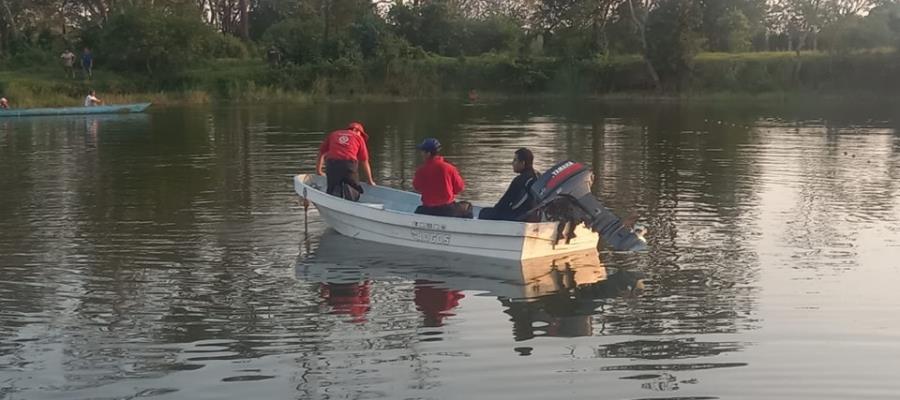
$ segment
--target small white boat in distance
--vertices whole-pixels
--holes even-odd
[[[520,260],[551,256],[594,249],[598,244],[599,236],[579,223],[575,232],[577,236],[566,245],[565,240],[557,240],[557,222],[530,223],[441,217],[414,214],[415,209],[421,204],[420,195],[386,187],[362,184],[364,192],[358,203],[329,195],[325,191],[326,181],[324,176],[301,174],[294,177],[295,192],[301,197],[315,205],[325,223],[343,235],[369,241],[413,248],[511,260]],[[474,215],[478,215],[480,207],[474,206]]]

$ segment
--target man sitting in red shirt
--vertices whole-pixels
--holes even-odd
[[[316,169],[318,175],[323,175],[323,161],[326,167],[327,179],[327,193],[350,200],[358,200],[362,188],[358,182],[358,165],[361,163],[369,185],[375,185],[372,175],[367,146],[367,136],[361,123],[352,122],[347,129],[332,132],[325,138],[320,146]]]
[[[455,202],[455,196],[464,190],[464,182],[457,170],[453,165],[445,161],[443,157],[439,155],[441,144],[437,139],[428,138],[416,147],[423,153],[425,160],[416,172],[413,182],[413,186],[421,195],[422,205],[417,208],[415,213],[436,216],[472,218],[473,215],[470,202]]]

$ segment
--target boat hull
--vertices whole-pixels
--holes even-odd
[[[418,249],[447,252],[510,260],[519,260],[551,256],[597,248],[598,235],[580,226],[576,232],[577,237],[568,244],[561,242],[555,244],[557,222],[527,223],[427,216],[412,213],[421,200],[417,194],[384,187],[372,187],[364,185],[365,192],[358,203],[325,194],[321,189],[324,185],[324,177],[298,174],[295,178],[295,192],[315,205],[325,223],[343,235],[363,240]]]
[[[15,117],[38,116],[69,115],[115,114],[140,113],[145,111],[150,107],[151,103],[137,103],[135,104],[109,105],[105,106],[83,107],[42,108],[20,109],[12,109],[0,111],[0,117]]]

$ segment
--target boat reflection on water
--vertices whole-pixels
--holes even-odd
[[[542,296],[522,300],[505,298],[500,299],[503,305],[507,308],[505,312],[512,317],[514,334],[516,341],[528,340],[538,336],[556,336],[565,337],[588,336],[593,334],[592,315],[602,312],[602,304],[597,300],[621,297],[632,297],[640,295],[644,287],[644,274],[636,271],[622,270],[610,272],[611,268],[606,268],[607,274],[604,279],[590,283],[579,282],[575,278],[570,264],[561,269],[552,264],[549,273],[554,283],[553,290]]]
[[[423,317],[422,325],[426,327],[442,326],[446,317],[454,315],[454,310],[469,292],[497,297],[512,318],[515,340],[525,340],[538,336],[583,336],[592,334],[592,316],[600,311],[599,299],[640,295],[644,276],[640,272],[607,268],[601,262],[597,252],[593,251],[520,261],[513,261],[411,249],[356,240],[328,230],[308,254],[302,254],[296,263],[296,274],[302,280],[318,283],[323,304],[329,306],[331,314],[350,315],[351,322],[364,323],[371,308],[371,297],[376,295],[375,282],[412,282],[413,302]]]

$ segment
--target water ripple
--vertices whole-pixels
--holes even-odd
[[[900,249],[900,147],[893,110],[869,105],[788,110],[773,106],[618,104],[588,101],[509,101],[468,107],[446,102],[264,106],[220,105],[210,108],[171,108],[140,116],[17,119],[0,122],[0,316],[0,398],[60,399],[299,398],[598,398],[646,399],[782,398],[893,398],[899,388],[890,375],[898,356],[895,287]],[[348,115],[366,122],[375,173],[381,184],[408,189],[418,159],[413,145],[426,135],[438,137],[467,180],[466,200],[493,202],[513,176],[509,157],[522,145],[534,150],[538,170],[566,157],[585,161],[595,169],[595,194],[619,214],[638,212],[650,230],[651,251],[638,255],[605,252],[559,265],[516,265],[517,276],[499,275],[497,265],[483,260],[449,259],[352,241],[329,233],[315,209],[308,210],[309,232],[289,181],[294,173],[312,170],[323,131],[344,125]]]

